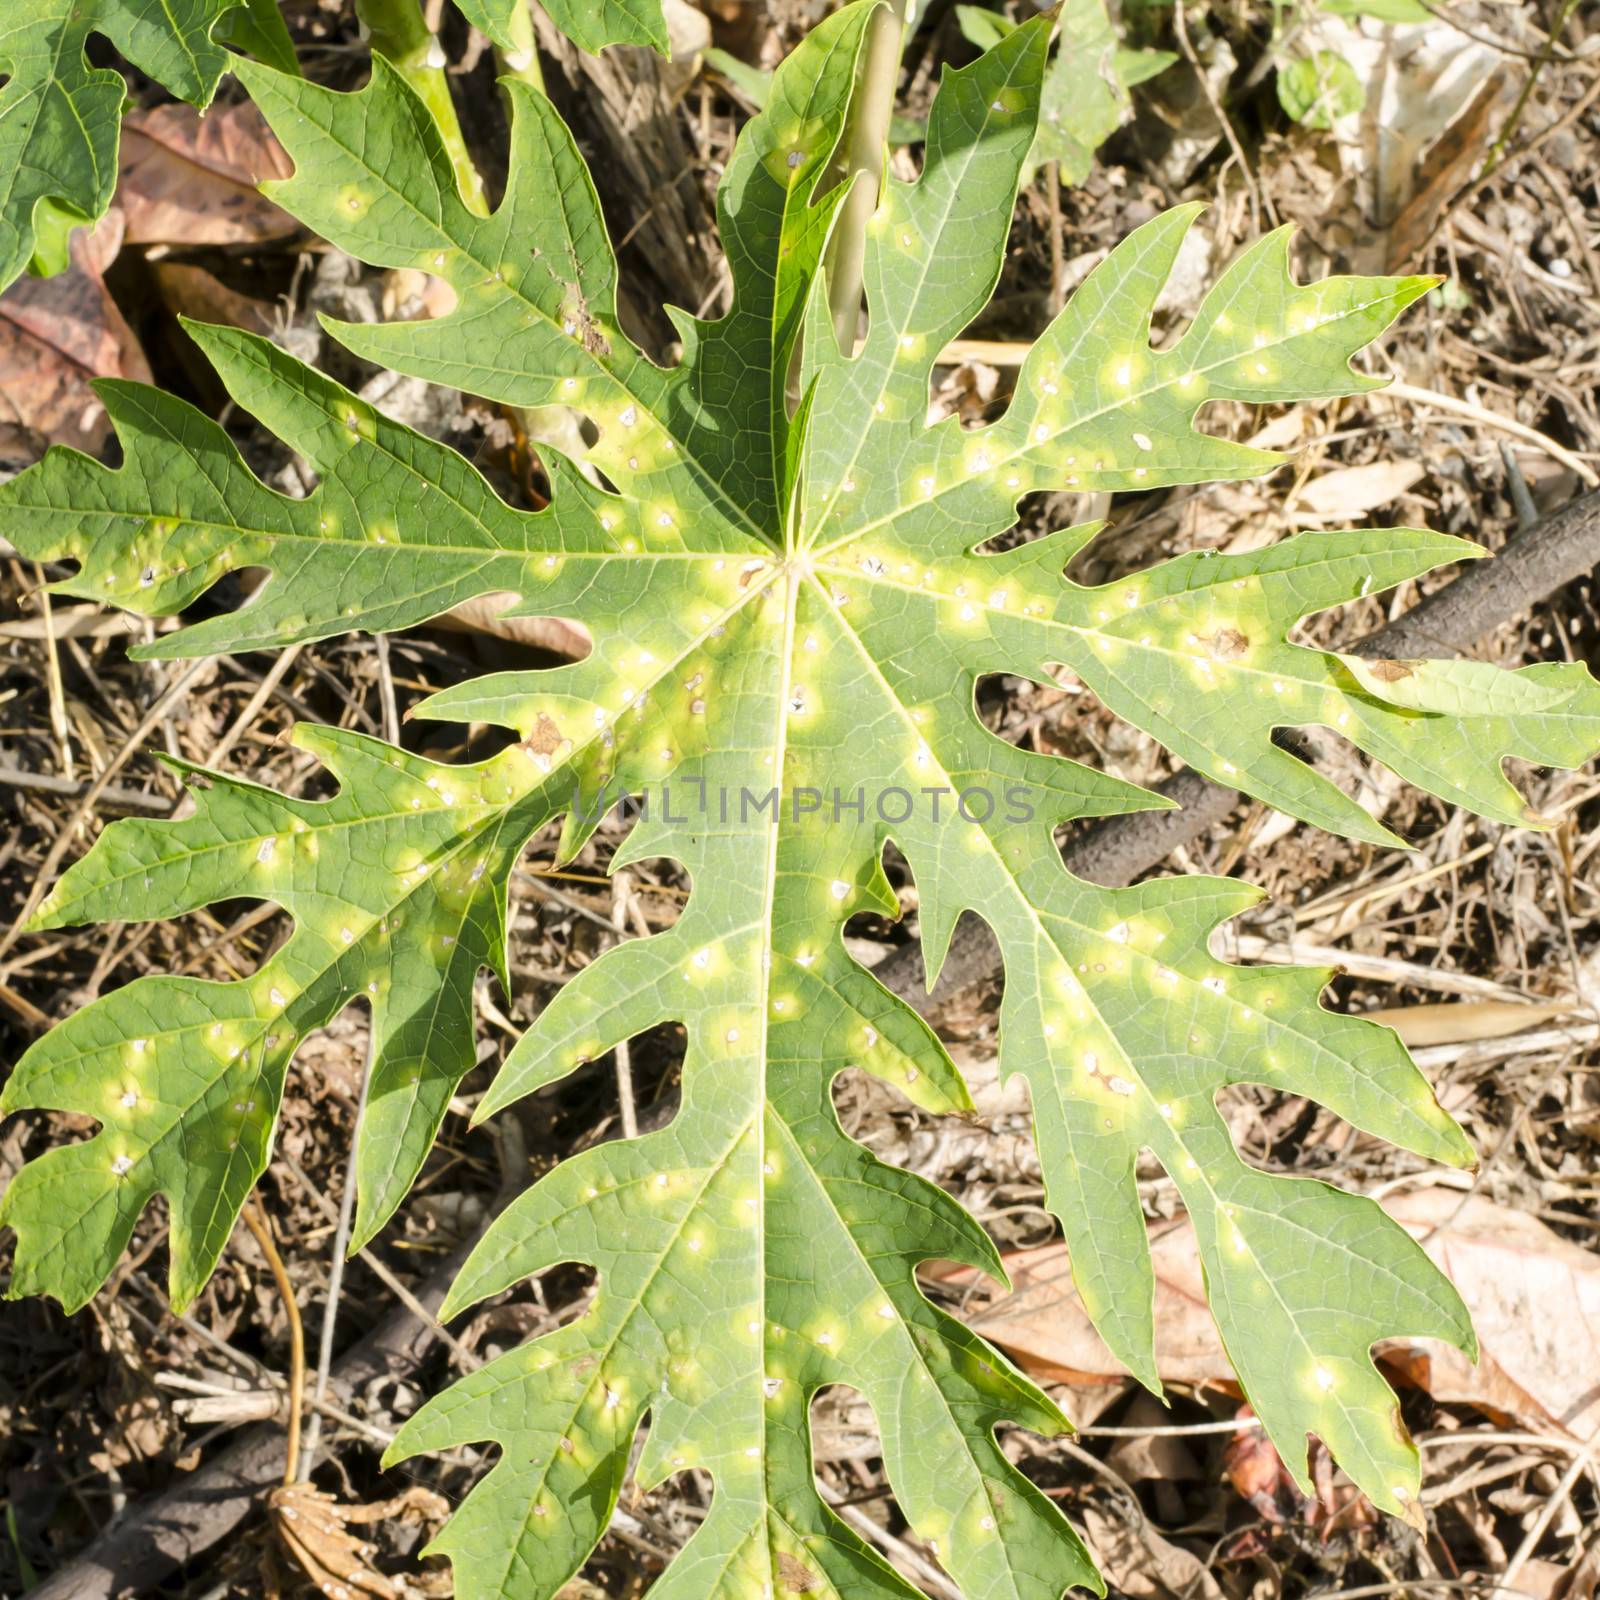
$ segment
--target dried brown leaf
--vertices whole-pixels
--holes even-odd
[[[287,177],[293,166],[250,102],[214,107],[204,118],[187,104],[172,104],[134,112],[124,121],[119,168],[118,202],[126,216],[127,240],[130,244],[217,245],[249,244],[292,237],[299,224],[256,189],[261,180]]]
[[[1373,511],[1387,505],[1411,488],[1428,471],[1424,463],[1414,459],[1397,459],[1334,469],[1310,480],[1300,488],[1295,498],[1297,507],[1333,522],[1353,524]]]
[[[122,220],[115,208],[93,229],[77,229],[71,237],[69,270],[51,278],[20,278],[0,298],[0,451],[35,453],[48,443],[65,443],[93,453],[102,447],[110,431],[104,408],[89,386],[93,378],[118,376],[148,382],[152,375],[136,339],[106,287],[103,274],[119,250],[123,235]]]

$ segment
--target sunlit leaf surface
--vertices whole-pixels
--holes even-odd
[[[807,1411],[820,1388],[849,1384],[874,1408],[888,1477],[910,1524],[971,1600],[1048,1600],[1097,1578],[1064,1518],[1000,1451],[996,1426],[1064,1427],[1050,1401],[918,1290],[916,1268],[935,1257],[1000,1270],[986,1234],[941,1190],[882,1163],[840,1130],[829,1086],[855,1066],[937,1112],[968,1104],[961,1079],[930,1030],[850,957],[840,936],[852,913],[897,910],[879,861],[892,839],[914,872],[930,969],[963,910],[986,917],[1006,954],[1001,1069],[1028,1079],[1050,1205],[1063,1224],[1081,1296],[1114,1353],[1153,1387],[1150,1270],[1134,1165],[1152,1150],[1193,1214],[1218,1326],[1249,1397],[1294,1472],[1314,1432],[1380,1506],[1415,1515],[1418,1463],[1369,1348],[1392,1335],[1472,1342],[1454,1290],[1375,1205],[1322,1183],[1264,1174],[1239,1157],[1215,1101],[1233,1083],[1313,1097],[1356,1125],[1442,1162],[1472,1155],[1391,1031],[1321,1009],[1324,973],[1221,963],[1208,936],[1256,897],[1240,882],[1189,876],[1107,891],[1065,872],[1052,826],[1155,803],[1126,782],[1000,741],[975,716],[977,679],[1069,667],[1109,706],[1198,768],[1310,822],[1383,843],[1383,827],[1271,738],[1274,728],[1321,723],[1436,795],[1505,822],[1525,820],[1504,757],[1570,767],[1596,747],[1600,692],[1578,667],[1365,662],[1288,641],[1299,619],[1477,553],[1457,539],[1410,530],[1311,533],[1244,556],[1186,555],[1097,588],[1062,575],[1091,527],[988,554],[1031,490],[1138,490],[1263,473],[1278,459],[1196,429],[1207,400],[1292,401],[1362,392],[1349,359],[1429,284],[1421,278],[1293,281],[1281,233],[1231,264],[1181,337],[1154,349],[1149,316],[1194,212],[1169,212],[1121,243],[1035,344],[1004,414],[979,429],[925,420],[933,360],[989,298],[1035,127],[1048,21],[1018,28],[938,92],[920,181],[890,183],[867,239],[865,343],[836,348],[818,267],[841,191],[826,187],[867,14],[855,5],[825,21],[783,67],[727,169],[719,205],[734,308],[717,323],[676,313],[682,363],[655,366],[616,321],[616,266],[588,173],[550,105],[519,83],[509,192],[489,218],[465,207],[423,107],[390,70],[349,96],[251,66],[243,74],[298,167],[274,197],[342,250],[448,280],[459,306],[434,322],[336,327],[349,348],[389,367],[521,406],[571,405],[593,420],[599,488],[557,462],[549,510],[508,509],[465,462],[245,333],[195,330],[234,398],[316,466],[316,492],[291,502],[253,479],[220,429],[180,402],[129,385],[104,388],[127,458],[113,471],[60,451],[0,492],[9,537],[32,559],[77,558],[67,591],[168,614],[244,566],[270,573],[249,604],[159,640],[159,655],[249,648],[418,622],[470,596],[511,590],[521,613],[581,621],[595,649],[575,666],[466,681],[427,702],[424,715],[508,726],[519,740],[481,767],[445,768],[351,735],[301,733],[340,781],[334,799],[310,804],[216,777],[185,822],[118,822],[52,894],[41,921],[166,915],[244,892],[284,905],[297,931],[260,972],[235,985],[147,978],[77,1014],[23,1059],[5,1104],[71,1107],[101,1120],[97,1136],[31,1164],[4,1202],[20,1238],[16,1285],[82,1301],[106,1275],[152,1193],[172,1202],[174,1292],[203,1283],[268,1149],[284,1072],[303,1033],[365,994],[379,1022],[371,1108],[361,1135],[361,1237],[378,1228],[410,1182],[469,1057],[469,988],[478,966],[503,964],[505,878],[527,838],[564,812],[563,856],[589,837],[601,792],[651,800],[616,860],[675,859],[694,886],[676,926],[609,951],[568,985],[511,1053],[479,1111],[489,1116],[658,1023],[686,1029],[682,1106],[665,1129],[569,1158],[496,1220],[456,1284],[453,1311],[561,1261],[598,1269],[588,1314],[465,1377],[406,1424],[392,1456],[492,1441],[501,1455],[441,1537],[464,1595],[552,1597],[605,1530],[642,1423],[641,1484],[704,1468],[715,1486],[708,1516],[653,1592],[670,1600],[911,1593],[818,1498]]]

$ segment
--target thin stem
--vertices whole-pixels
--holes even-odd
[[[36,563],[34,568],[40,582],[37,591],[44,628],[51,728],[56,738],[62,771],[67,780],[75,782],[76,776],[54,618],[48,584],[41,566]]]
[[[382,54],[424,101],[437,127],[451,161],[464,202],[479,215],[488,214],[482,180],[467,150],[445,72],[445,56],[437,36],[429,29],[417,0],[357,0],[357,14],[368,32],[374,52]]]
[[[618,1042],[614,1050],[615,1072],[618,1091],[621,1129],[624,1139],[635,1139],[638,1133],[629,1041],[625,1039]],[[612,920],[619,942],[625,938],[631,892],[631,877],[626,871],[618,871],[613,878],[613,907]]]
[[[1557,41],[1576,6],[1576,0],[1566,0],[1559,15],[1523,84],[1514,106],[1488,154],[1481,176],[1486,176],[1496,170],[1504,158],[1509,140],[1519,125],[1523,114],[1544,68],[1557,48]]]
[[[293,1287],[275,1243],[270,1223],[253,1197],[242,1207],[241,1216],[263,1252],[286,1309],[290,1339],[289,1404],[285,1446],[284,1485],[292,1485],[297,1479],[305,1371],[305,1353],[303,1327]]]
[[[867,223],[878,207],[883,182],[888,135],[900,65],[906,0],[886,0],[870,20],[860,75],[849,114],[844,157],[845,181],[855,181],[836,224],[829,261],[829,303],[839,346],[848,353],[854,350],[860,315]]]
[[[537,51],[532,11],[536,0],[527,0],[513,8],[509,28],[514,47],[506,51],[496,50],[497,60],[501,73],[521,80],[543,93],[545,86],[541,65]]]
[[[1065,303],[1064,282],[1064,232],[1061,202],[1061,183],[1059,161],[1051,160],[1044,165],[1044,177],[1050,221],[1050,254],[1051,272],[1048,299],[1048,312],[1052,320],[1060,311]]]
[[[357,1156],[377,1050],[377,1020],[370,1015],[366,1066],[362,1078],[353,1126],[351,1147],[333,1243],[326,1296],[319,1336],[318,1364],[313,1392],[313,1407],[320,1407],[325,1399],[333,1362],[334,1336],[345,1271],[357,1184]],[[321,1413],[315,1409],[310,1424],[299,1478],[308,1479],[320,1437]]]

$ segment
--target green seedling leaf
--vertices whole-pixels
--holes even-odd
[[[1367,17],[1384,24],[1411,25],[1425,25],[1437,20],[1436,14],[1420,0],[1320,0],[1319,9],[1330,15]]]
[[[90,65],[85,52],[91,34],[109,39],[126,59],[175,94],[204,110],[229,59],[212,35],[218,23],[239,0],[8,0],[0,25],[0,133],[0,290],[33,262],[40,240],[46,246],[39,262],[48,271],[65,265],[65,230],[100,218],[110,203],[116,180],[120,117],[127,90],[120,72]]]
[[[964,38],[981,51],[990,50],[1018,26],[1001,14],[982,6],[963,4],[955,7],[958,26]]]
[[[1365,103],[1365,89],[1350,63],[1335,52],[1319,51],[1279,67],[1276,78],[1278,97],[1283,110],[1292,120],[1316,129],[1329,129],[1338,118],[1359,112]]]
[[[1065,0],[1060,12],[1058,41],[1043,83],[1038,132],[1028,173],[1047,161],[1056,160],[1063,184],[1080,185],[1089,175],[1097,149],[1121,125],[1131,103],[1130,88],[1161,73],[1178,58],[1170,52],[1124,48],[1102,0]]]
[[[517,82],[508,192],[491,217],[468,210],[422,102],[381,60],[367,89],[343,95],[250,63],[239,69],[297,166],[273,195],[339,249],[448,280],[459,305],[433,323],[331,326],[359,356],[517,406],[570,405],[593,425],[583,461],[552,461],[549,509],[512,511],[465,462],[248,334],[194,329],[232,396],[316,467],[315,492],[291,502],[254,480],[221,430],[182,403],[127,384],[101,386],[125,453],[114,471],[59,450],[0,490],[7,534],[28,559],[79,562],[63,589],[166,615],[245,566],[269,575],[249,604],[162,638],[147,654],[243,649],[417,622],[471,596],[509,591],[519,614],[572,618],[595,642],[579,664],[460,682],[422,705],[423,716],[509,727],[517,741],[479,767],[444,767],[348,734],[302,733],[340,782],[333,800],[306,803],[210,774],[194,818],[112,827],[45,903],[46,921],[170,914],[246,891],[286,907],[296,932],[259,973],[229,986],[147,978],[84,1009],[23,1057],[6,1102],[84,1111],[101,1131],[24,1169],[4,1202],[20,1237],[16,1286],[83,1300],[104,1277],[151,1193],[173,1204],[175,1293],[194,1292],[262,1163],[294,1035],[365,995],[380,1033],[363,1159],[363,1237],[407,1184],[461,1068],[475,971],[503,964],[505,878],[534,831],[561,815],[557,860],[571,859],[619,795],[646,802],[614,864],[670,857],[693,884],[677,925],[610,950],[569,983],[512,1051],[478,1108],[489,1117],[657,1024],[685,1030],[681,1108],[666,1128],[567,1159],[495,1221],[459,1277],[447,1315],[563,1261],[597,1270],[589,1311],[459,1381],[405,1424],[390,1457],[489,1442],[499,1458],[440,1537],[462,1595],[551,1600],[603,1533],[643,1428],[637,1483],[700,1469],[714,1486],[708,1515],[652,1592],[666,1600],[805,1594],[908,1600],[915,1594],[818,1497],[808,1415],[819,1390],[847,1383],[873,1407],[889,1479],[913,1533],[972,1600],[1049,1600],[1098,1578],[1069,1524],[999,1447],[1000,1424],[1060,1432],[1058,1410],[999,1355],[924,1298],[916,1269],[937,1258],[1002,1270],[984,1231],[939,1189],[880,1162],[840,1129],[831,1086],[848,1067],[877,1075],[931,1112],[963,1110],[968,1092],[935,1035],[848,954],[846,920],[897,908],[881,862],[891,840],[914,872],[930,974],[965,910],[986,918],[1006,955],[1000,1067],[1028,1080],[1049,1202],[1068,1238],[1078,1290],[1113,1352],[1154,1389],[1152,1277],[1134,1173],[1143,1150],[1159,1158],[1195,1219],[1213,1312],[1251,1404],[1300,1481],[1313,1432],[1379,1506],[1418,1519],[1418,1460],[1369,1352],[1377,1339],[1422,1336],[1473,1348],[1463,1305],[1419,1248],[1364,1197],[1251,1167],[1236,1151],[1216,1100],[1237,1083],[1303,1096],[1429,1159],[1466,1165],[1472,1152],[1390,1030],[1321,1007],[1327,972],[1219,962],[1210,936],[1257,898],[1240,882],[1188,876],[1109,891],[1071,877],[1053,841],[1059,823],[1158,804],[1130,783],[1001,741],[976,716],[979,679],[1074,672],[1107,705],[1198,768],[1300,818],[1380,844],[1392,836],[1272,734],[1318,723],[1440,797],[1505,822],[1525,819],[1505,758],[1572,767],[1600,744],[1600,688],[1577,668],[1369,662],[1290,640],[1300,620],[1479,553],[1464,541],[1413,529],[1308,533],[1242,556],[1186,555],[1096,587],[1064,577],[1095,525],[994,551],[1035,490],[1131,491],[1267,473],[1280,458],[1200,431],[1208,401],[1300,402],[1372,389],[1350,363],[1433,279],[1293,279],[1286,233],[1267,236],[1226,268],[1186,331],[1155,348],[1150,316],[1196,211],[1163,215],[1117,247],[1034,344],[1003,415],[979,428],[926,421],[935,359],[991,297],[1039,111],[1049,19],[1019,26],[938,90],[920,179],[888,182],[865,239],[866,338],[857,351],[836,347],[821,268],[843,191],[830,185],[870,8],[854,4],[827,19],[783,65],[736,147],[718,196],[733,308],[715,323],[673,311],[683,359],[658,367],[623,332],[601,209],[571,137],[543,98]]]
[[[1056,161],[1062,184],[1082,184],[1091,170],[1096,149],[1119,127],[1131,102],[1128,90],[1165,70],[1178,58],[1170,52],[1124,48],[1101,0],[1066,0],[1060,9],[1058,39],[1042,83],[1040,117],[1034,147],[1023,174],[1026,182],[1040,164]],[[995,11],[976,5],[956,6],[957,23],[965,39],[985,51],[1012,32],[1017,25]]]
[[[706,67],[721,77],[752,107],[758,111],[765,108],[774,76],[773,72],[752,66],[726,50],[712,46],[703,52],[703,60]]]

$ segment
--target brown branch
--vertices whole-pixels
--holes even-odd
[[[76,1557],[30,1592],[30,1600],[109,1600],[128,1593],[145,1593],[233,1532],[284,1479],[286,1468],[285,1429],[275,1421],[253,1428],[214,1459],[178,1481],[171,1489],[129,1512]],[[342,1401],[381,1376],[413,1372],[437,1337],[437,1324],[398,1306],[333,1365],[331,1389]],[[432,1317],[475,1240],[450,1253],[415,1294]]]
[[[300,1451],[301,1416],[303,1409],[305,1358],[303,1327],[293,1285],[275,1243],[270,1220],[252,1197],[242,1208],[241,1217],[265,1256],[279,1293],[284,1303],[290,1336],[290,1375],[288,1389],[288,1414],[286,1430],[284,1485],[294,1484]]]
[[[1422,600],[1410,611],[1349,647],[1353,653],[1374,657],[1456,656],[1560,587],[1600,565],[1600,491],[1585,494],[1514,537],[1495,559],[1471,563],[1454,581]],[[1063,862],[1075,876],[1106,886],[1123,886],[1226,819],[1245,797],[1185,767],[1157,787],[1157,792],[1178,803],[1179,809],[1117,816],[1098,823],[1067,843]],[[934,1010],[965,989],[1001,978],[1003,967],[999,950],[986,924],[969,915],[956,928],[940,978],[931,996],[926,991],[921,946],[915,942],[901,946],[874,970],[888,989],[925,1011]]]

